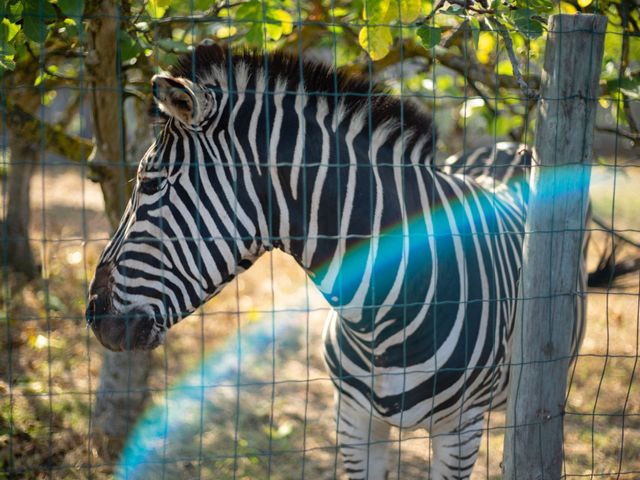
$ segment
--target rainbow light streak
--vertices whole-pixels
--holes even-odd
[[[207,432],[207,425],[217,417],[235,415],[236,396],[249,384],[271,386],[274,361],[272,354],[273,347],[281,352],[297,352],[304,327],[304,313],[293,314],[289,311],[275,313],[247,326],[243,326],[241,332],[229,337],[220,348],[208,354],[201,363],[192,369],[175,385],[171,386],[166,400],[146,411],[132,431],[125,445],[121,459],[114,478],[122,479],[153,478],[153,473],[161,472],[164,463],[169,473],[178,461],[186,459],[198,461],[199,438]],[[254,411],[255,405],[239,404],[240,411]],[[234,412],[219,407],[232,403]]]
[[[349,249],[345,252],[334,292],[324,292],[328,299],[335,307],[337,303],[346,303],[357,288],[361,280],[360,276],[370,255],[370,238],[361,238],[350,245]],[[377,256],[374,260],[373,276],[391,274],[395,272],[402,258],[402,249],[404,236],[402,219],[389,225],[381,231],[380,238],[385,238],[394,242],[386,242],[386,246],[392,245],[384,250],[384,256],[380,254],[380,248]],[[416,253],[416,249],[424,248],[429,237],[434,237],[438,233],[426,232],[425,216],[421,210],[407,216],[407,229],[410,237],[414,235],[422,235],[425,239],[421,242],[410,242],[407,254],[407,260]],[[468,217],[465,212],[466,196],[461,199],[449,197],[448,201],[461,236],[470,236]],[[435,232],[450,231],[448,218],[443,206],[431,207],[431,220]],[[314,281],[319,284],[327,273],[332,259],[328,258],[314,268]],[[347,298],[343,298],[336,302],[330,298],[333,293],[343,292]],[[427,191],[427,199],[431,204],[435,197]],[[493,192],[487,192],[489,200],[493,197]],[[520,180],[516,177],[511,184]]]
[[[352,244],[344,256],[334,292],[324,292],[327,299],[334,306],[348,302],[360,283],[363,267],[370,255],[370,238],[362,238]],[[538,201],[551,205],[555,202],[562,202],[582,191],[582,182],[589,183],[589,171],[584,174],[584,169],[591,169],[580,165],[572,164],[550,168],[546,167],[547,180],[555,180],[554,184],[542,191],[538,192]],[[385,256],[377,255],[374,266],[373,275],[393,275],[400,264],[404,236],[402,221],[400,220],[383,229],[380,236],[395,240],[390,248],[385,250]],[[468,198],[472,198],[470,192],[461,197],[447,198],[461,238],[471,237],[469,217],[465,211]],[[426,233],[427,237],[437,236],[438,232],[449,231],[449,220],[443,206],[431,207],[431,221],[435,232]],[[407,227],[410,237],[425,231],[425,221],[423,212],[419,211],[407,216]],[[314,269],[314,281],[319,284],[327,273],[331,261],[328,257]],[[493,204],[502,200],[490,190],[485,190],[484,204]],[[407,259],[410,260],[416,249],[424,248],[427,238],[422,242],[410,242]],[[523,180],[524,173],[513,176],[506,185],[510,189]],[[496,210],[492,209],[485,213],[487,222],[491,224],[495,219]],[[336,302],[329,297],[340,292],[344,293],[345,297]],[[427,192],[428,201],[433,202],[434,197]],[[480,236],[496,234],[492,232],[476,234]],[[454,250],[450,249],[447,253],[454,256]],[[473,222],[478,225],[476,214]],[[438,255],[444,253],[439,250]],[[469,182],[473,179],[468,176]]]

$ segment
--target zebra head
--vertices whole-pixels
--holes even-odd
[[[249,267],[263,249],[255,234],[251,220],[240,210],[237,184],[229,162],[222,162],[219,148],[212,140],[216,126],[221,124],[218,106],[225,96],[211,86],[166,74],[155,76],[152,81],[154,99],[166,121],[157,139],[141,160],[133,193],[116,232],[102,254],[90,287],[86,319],[100,342],[110,350],[151,349],[162,343],[166,331],[213,296],[239,272]]]

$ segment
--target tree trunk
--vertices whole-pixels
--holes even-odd
[[[125,132],[122,95],[124,77],[118,68],[117,33],[120,27],[118,3],[112,0],[99,0],[87,4],[86,17],[90,19],[88,23],[88,52],[86,62],[90,80],[93,115],[95,146],[89,161],[95,166],[105,166],[105,175],[100,182],[104,197],[106,214],[113,230],[117,227],[130,194],[129,174],[125,150]],[[106,459],[110,460],[118,457],[125,440],[144,407],[148,394],[147,381],[152,365],[151,352],[123,353],[104,351],[102,367],[94,412],[94,440],[100,448],[101,455]]]
[[[149,352],[113,352],[107,351],[103,356],[103,362],[100,377],[100,382],[96,397],[93,424],[95,429],[92,436],[99,453],[106,460],[113,461],[119,457],[127,437],[144,408],[149,395],[147,383],[152,364]]]
[[[8,146],[11,152],[5,194],[7,199],[4,225],[0,225],[0,261],[3,267],[24,275],[26,280],[32,280],[38,276],[38,270],[31,247],[29,227],[30,223],[30,182],[40,158],[40,142],[25,138],[13,124],[12,120],[6,111],[1,118],[7,122],[2,127],[7,129]],[[33,85],[38,66],[36,62],[20,63],[20,69],[6,76],[6,85],[12,92],[12,101],[22,109],[30,114],[36,112],[40,104],[40,95]]]
[[[8,143],[11,153],[6,191],[7,199],[7,209],[5,223],[2,227],[2,265],[13,271],[24,275],[28,281],[37,277],[38,271],[31,248],[29,231],[30,219],[30,182],[39,159],[39,154],[37,144],[29,143],[10,133],[8,137]]]
[[[87,71],[89,75],[92,104],[92,114],[94,129],[94,149],[89,160],[90,163],[106,167],[107,174],[100,181],[104,197],[106,214],[113,230],[117,227],[129,196],[127,164],[125,150],[125,129],[122,98],[124,75],[118,68],[117,34],[120,22],[118,18],[120,12],[115,1],[107,0],[97,2],[91,6],[96,9],[91,11],[88,24],[88,52],[86,61]]]

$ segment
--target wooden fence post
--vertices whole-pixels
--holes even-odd
[[[593,131],[607,18],[599,15],[562,15],[550,16],[536,128],[528,217],[526,222],[523,263],[519,296],[519,311],[512,337],[511,376],[504,447],[503,478],[509,480],[560,479],[562,471],[563,419],[570,349],[585,212],[588,196]]]

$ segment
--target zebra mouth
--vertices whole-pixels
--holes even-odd
[[[93,331],[97,338],[103,346],[113,351],[151,350],[156,348],[164,342],[165,333],[157,325],[153,316],[143,310],[132,310],[125,314],[96,316],[90,324]]]

